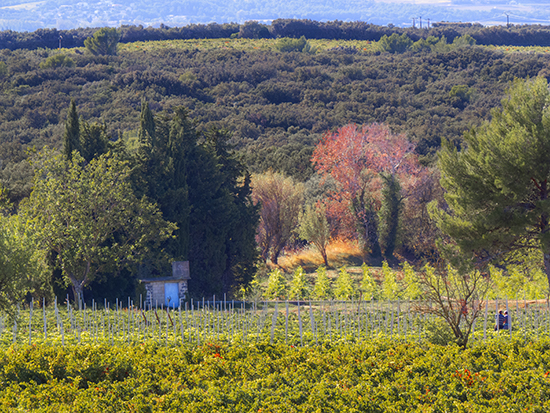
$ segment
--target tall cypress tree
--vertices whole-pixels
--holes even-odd
[[[190,212],[188,180],[188,168],[189,158],[193,156],[196,150],[197,134],[184,108],[176,108],[173,118],[171,119],[166,151],[168,162],[165,172],[166,183],[167,187],[161,202],[167,215],[167,219],[177,222],[178,228],[171,252],[175,258],[183,260],[189,259],[189,216]]]
[[[174,238],[165,242],[165,249],[175,260],[189,260],[191,273],[190,289],[195,295],[228,293],[235,284],[248,282],[252,277],[256,254],[254,236],[257,219],[256,211],[249,198],[250,192],[249,179],[241,183],[241,178],[245,176],[243,165],[237,162],[226,145],[227,135],[215,132],[207,134],[204,141],[199,142],[199,136],[193,123],[184,108],[177,108],[172,116],[162,114],[154,118],[154,132],[147,132],[147,125],[151,125],[148,106],[143,104],[140,131],[141,152],[140,158],[142,175],[141,181],[146,183],[146,194],[158,203],[165,219],[179,225]],[[151,142],[147,137],[155,137]]]
[[[229,132],[212,129],[205,134],[206,140],[217,160],[223,179],[223,187],[228,193],[230,200],[225,223],[230,236],[226,238],[225,246],[226,262],[225,269],[223,273],[222,282],[224,291],[229,291],[237,285],[246,285],[251,281],[256,270],[255,265],[259,256],[255,239],[259,216],[259,206],[254,205],[251,198],[252,191],[250,175],[242,161],[238,159],[229,143],[231,136]]]
[[[140,126],[138,134],[138,138],[141,146],[151,148],[155,146],[155,123],[153,114],[150,109],[147,101],[143,100],[141,105]]]
[[[382,206],[379,214],[380,218],[380,226],[381,240],[384,246],[384,254],[387,260],[391,260],[395,257],[393,255],[398,243],[398,238],[400,227],[400,219],[403,206],[403,197],[401,193],[401,187],[398,179],[396,175],[391,173],[381,173],[383,183],[382,194]]]
[[[80,142],[80,123],[76,107],[75,101],[71,100],[70,106],[68,112],[67,119],[65,125],[65,131],[63,141],[64,144],[63,151],[67,159],[72,160],[72,154],[74,150],[80,151],[81,147]]]

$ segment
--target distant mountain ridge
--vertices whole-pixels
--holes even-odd
[[[307,3],[296,0],[284,1],[280,0],[231,2],[216,0],[201,4],[195,0],[161,0],[153,2],[141,0],[94,0],[75,2],[67,0],[48,0],[32,2],[17,0],[4,0],[0,9],[0,30],[33,31],[42,28],[55,28],[61,30],[79,28],[129,25],[158,26],[162,25],[181,26],[196,23],[223,23],[232,22],[241,23],[252,20],[268,23],[277,18],[291,18],[320,20],[366,21],[370,23],[403,27],[419,25],[421,17],[424,25],[440,21],[470,21],[487,25],[512,23],[517,24],[550,24],[550,5],[547,1],[541,2],[533,1],[527,4],[518,4],[514,2],[456,0],[449,2],[383,2],[351,0],[315,0]]]

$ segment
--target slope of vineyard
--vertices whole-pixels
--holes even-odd
[[[270,345],[265,343],[224,345],[210,343],[197,347],[166,347],[149,343],[121,346],[72,346],[61,348],[42,346],[14,346],[0,351],[0,409],[6,412],[25,411],[48,412],[179,412],[183,409],[187,412],[348,412],[477,411],[492,412],[515,411],[544,412],[550,407],[550,341],[531,342],[498,340],[463,351],[454,347],[376,341],[358,344],[334,343],[311,347],[295,347],[282,344]]]

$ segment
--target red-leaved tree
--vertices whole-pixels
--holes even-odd
[[[392,257],[396,245],[399,223],[404,199],[415,183],[422,169],[414,152],[414,145],[402,134],[393,134],[387,126],[377,123],[369,125],[347,125],[332,133],[325,134],[314,151],[312,160],[318,173],[325,177],[330,176],[338,183],[338,190],[331,193],[326,205],[331,222],[338,221],[340,231],[354,231],[364,243],[372,258],[378,259],[382,256],[381,237],[386,257]]]

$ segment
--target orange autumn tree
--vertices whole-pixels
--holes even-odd
[[[331,192],[327,205],[327,210],[333,221],[338,221],[341,231],[351,231],[358,236],[375,261],[382,258],[382,244],[386,258],[392,259],[397,244],[401,214],[405,197],[414,187],[416,179],[422,171],[414,151],[414,145],[402,134],[393,134],[387,126],[375,123],[367,126],[347,125],[332,133],[326,133],[317,146],[313,154],[312,161],[317,171],[326,179],[329,175],[337,184],[339,189]]]

